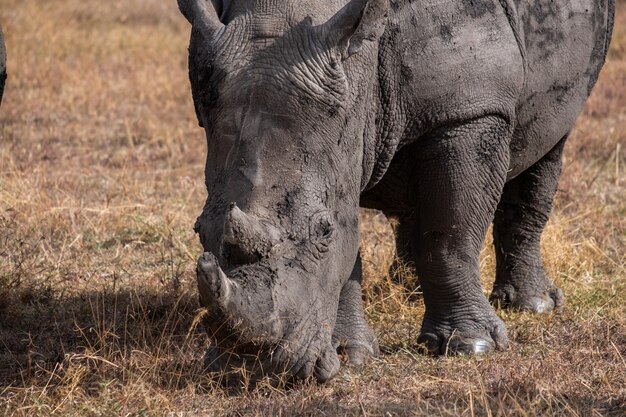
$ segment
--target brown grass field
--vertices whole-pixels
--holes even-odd
[[[197,127],[186,72],[188,25],[178,13],[175,0],[88,1],[84,0],[0,0],[0,21],[6,34],[9,78],[0,115],[0,416],[191,415],[406,415],[521,416],[552,415],[581,416],[626,415],[626,70],[626,1],[618,4],[615,34],[606,66],[566,148],[564,171],[552,216],[542,242],[548,271],[567,296],[567,306],[557,314],[542,316],[499,311],[510,329],[511,349],[484,357],[427,357],[419,354],[415,342],[424,309],[421,298],[393,282],[414,279],[405,271],[395,280],[386,273],[394,251],[388,223],[376,213],[363,213],[362,245],[365,261],[367,315],[381,343],[383,354],[363,368],[344,367],[337,378],[323,386],[308,381],[280,390],[267,384],[235,394],[222,389],[202,369],[202,356],[207,340],[200,323],[195,284],[195,262],[202,248],[191,228],[204,203],[203,165],[206,148],[203,132]],[[494,257],[488,236],[481,258],[485,292],[489,292],[494,276]]]

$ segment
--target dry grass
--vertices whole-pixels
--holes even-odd
[[[170,412],[212,415],[385,415],[623,415],[626,411],[626,177],[626,3],[619,3],[615,37],[608,63],[566,149],[566,162],[555,211],[543,241],[548,270],[569,297],[567,307],[559,314],[542,317],[499,311],[510,328],[511,350],[482,358],[433,358],[417,355],[415,340],[424,307],[419,297],[394,284],[386,272],[392,253],[389,225],[374,213],[364,213],[362,249],[365,257],[367,312],[383,348],[383,355],[364,368],[344,368],[337,379],[322,387],[306,382],[286,391],[267,387],[234,396],[219,388],[202,373],[201,359],[206,340],[198,323],[193,267],[200,248],[191,228],[205,198],[202,183],[204,140],[196,124],[186,77],[187,24],[179,16],[174,1],[0,0],[0,15],[9,51],[9,79],[0,115],[0,413],[7,415],[160,415]],[[487,243],[481,260],[487,289],[494,274],[494,254]],[[404,271],[400,279],[413,279]]]

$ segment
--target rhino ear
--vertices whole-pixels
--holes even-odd
[[[224,27],[219,18],[219,12],[221,8],[221,0],[178,0],[178,5],[180,10],[183,15],[193,26],[198,28],[207,34],[212,34]]]
[[[364,41],[376,41],[383,34],[387,21],[389,6],[389,0],[351,0],[348,4],[341,9],[325,23],[321,27],[323,32],[331,44],[335,44],[341,49],[344,60],[360,51]]]

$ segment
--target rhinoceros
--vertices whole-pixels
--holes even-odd
[[[3,35],[2,29],[0,26],[0,104],[1,106],[4,89],[5,83],[7,77],[6,68],[6,52]]]
[[[177,0],[182,13],[191,24],[189,76],[197,118],[206,135],[208,148],[205,175],[208,197],[195,226],[204,250],[196,266],[200,304],[207,309],[207,329],[213,341],[205,358],[208,371],[246,370],[249,375],[286,375],[294,379],[313,377],[323,383],[340,370],[339,349],[351,364],[359,364],[380,350],[363,314],[359,246],[359,207],[374,208],[397,218],[396,244],[399,260],[414,267],[423,293],[425,312],[416,345],[434,354],[477,354],[508,348],[507,329],[480,288],[479,253],[492,221],[498,270],[490,300],[503,307],[545,313],[563,306],[564,296],[546,274],[538,245],[551,208],[560,173],[562,148],[604,64],[613,26],[614,0],[222,0]]]

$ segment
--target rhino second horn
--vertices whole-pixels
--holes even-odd
[[[260,222],[254,217],[247,214],[242,211],[233,203],[227,216],[224,226],[223,240],[225,245],[234,246],[251,258],[267,256],[278,241],[278,233]]]

